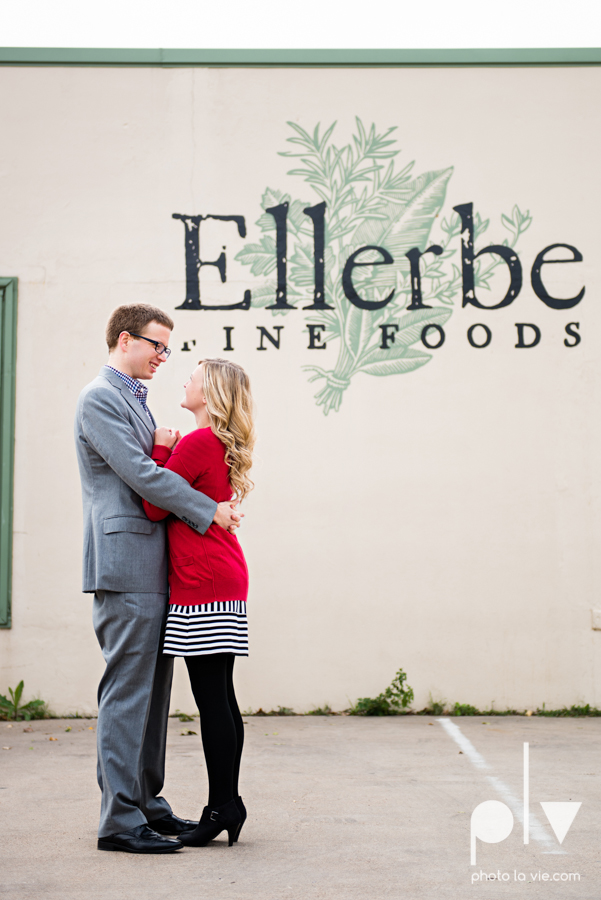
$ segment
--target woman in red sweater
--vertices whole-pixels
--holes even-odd
[[[248,655],[246,604],[248,589],[248,570],[237,537],[214,523],[202,535],[174,516],[144,501],[145,513],[154,522],[168,517],[169,574],[170,598],[163,653],[184,657],[201,720],[201,732],[209,782],[209,799],[197,828],[178,837],[186,845],[202,847],[224,830],[228,830],[229,846],[236,841],[247,813],[237,788],[244,733],[233,685],[234,657]],[[182,406],[194,413],[197,429],[181,439],[168,428],[157,428],[152,458],[158,465],[168,467],[215,501],[242,501],[253,486],[249,478],[254,440],[252,402],[248,377],[241,367],[223,359],[202,360],[186,384]]]

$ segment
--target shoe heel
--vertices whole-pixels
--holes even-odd
[[[240,829],[239,822],[235,826],[227,828],[228,836],[228,846],[231,847],[236,840]]]
[[[247,811],[240,795],[235,798],[235,803],[239,813],[241,817],[241,821],[239,825],[238,830],[234,839],[234,843],[238,842],[239,836],[247,817]]]

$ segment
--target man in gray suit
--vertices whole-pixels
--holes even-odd
[[[173,852],[183,846],[175,836],[198,824],[175,816],[166,800],[159,796],[164,780],[165,750],[173,660],[159,651],[167,608],[167,564],[165,524],[149,522],[143,510],[142,498],[171,512],[202,534],[212,522],[232,531],[239,525],[240,516],[229,503],[218,504],[191,487],[180,475],[159,467],[150,459],[156,423],[146,404],[147,389],[141,381],[151,380],[170,353],[168,346],[174,321],[160,309],[142,303],[116,308],[107,325],[108,363],[80,395],[76,412],[75,435],[82,488],[84,521],[83,592],[94,593],[94,627],[107,666],[98,690],[98,781],[102,794],[98,849],[145,853]]]

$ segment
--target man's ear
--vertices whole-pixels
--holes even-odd
[[[130,336],[129,333],[124,331],[120,333],[118,340],[118,344],[120,351],[127,352],[128,345],[130,340]]]

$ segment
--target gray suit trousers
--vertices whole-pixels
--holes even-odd
[[[173,670],[173,658],[161,655],[160,651],[167,611],[167,595],[163,593],[123,593],[97,590],[94,599],[93,624],[106,664],[106,669],[98,688],[98,723],[97,728],[98,762],[97,778],[102,794],[99,838],[125,831],[172,812],[166,799],[159,796],[164,784],[165,752],[169,702]]]

